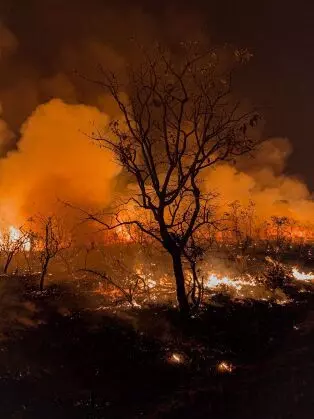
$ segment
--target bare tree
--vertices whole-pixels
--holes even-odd
[[[275,231],[276,247],[276,253],[279,253],[283,248],[285,244],[287,233],[289,236],[289,232],[287,232],[288,228],[291,224],[291,222],[289,218],[284,216],[272,216],[271,218],[272,226]]]
[[[49,265],[52,259],[53,259],[63,250],[70,247],[71,241],[68,236],[61,222],[54,216],[49,216],[45,217],[40,215],[34,219],[37,225],[36,232],[37,230],[37,245],[39,253],[39,258],[41,266],[40,285],[40,290],[42,291],[44,287],[44,283],[48,270]]]
[[[101,79],[93,81],[108,91],[121,111],[120,119],[111,122],[109,134],[95,134],[102,146],[111,150],[118,161],[129,174],[137,186],[137,191],[129,198],[126,211],[117,211],[109,221],[96,214],[87,214],[88,218],[101,223],[109,229],[115,229],[123,225],[135,227],[161,245],[172,258],[179,307],[182,313],[188,313],[190,308],[187,296],[182,258],[190,244],[192,236],[196,238],[199,231],[213,221],[209,203],[212,195],[205,193],[202,183],[203,172],[222,161],[233,160],[239,156],[252,150],[257,140],[255,130],[259,117],[255,111],[245,110],[243,105],[232,96],[232,79],[237,66],[249,59],[247,50],[215,49],[205,49],[198,44],[192,43],[182,45],[173,51],[158,47],[149,52],[143,50],[140,64],[129,67],[125,78],[101,68]]]
[[[231,230],[234,236],[234,240],[238,247],[239,247],[240,244],[242,240],[241,221],[241,206],[240,202],[238,200],[234,201],[229,204],[230,210],[229,216],[231,224]]]

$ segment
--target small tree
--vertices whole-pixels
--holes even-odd
[[[289,236],[288,227],[289,227],[291,223],[288,217],[282,216],[272,216],[271,218],[272,226],[275,231],[275,241],[276,247],[275,251],[278,257],[280,256],[280,251],[282,251],[285,245],[287,233]]]
[[[189,264],[192,278],[191,279],[190,289],[188,292],[188,296],[190,296],[192,304],[194,309],[197,310],[202,302],[203,298],[204,290],[204,282],[202,277],[200,278],[198,274],[197,268],[197,264],[198,260],[204,256],[205,250],[204,246],[197,245],[195,241],[193,236],[192,236],[188,246],[184,250],[184,256]]]
[[[142,59],[138,65],[128,67],[125,79],[102,68],[102,79],[94,82],[107,89],[121,111],[120,119],[111,122],[109,135],[101,135],[98,139],[103,146],[111,150],[119,163],[130,175],[138,189],[128,201],[128,213],[119,211],[113,215],[109,222],[94,214],[88,214],[88,218],[101,223],[109,229],[115,229],[123,225],[134,226],[159,243],[168,253],[172,259],[178,302],[181,312],[188,313],[189,309],[182,258],[191,244],[191,237],[197,237],[199,231],[212,221],[211,212],[208,205],[211,195],[206,194],[202,185],[202,178],[208,168],[227,160],[231,160],[254,149],[256,138],[253,133],[259,118],[255,111],[246,111],[232,95],[232,77],[237,66],[249,58],[247,51],[215,48],[205,49],[197,43],[183,44],[172,52],[158,46],[149,53],[142,51]]]
[[[39,253],[39,258],[41,266],[40,285],[40,290],[43,291],[44,286],[44,282],[47,274],[49,265],[52,259],[53,259],[63,250],[70,247],[71,242],[60,220],[59,220],[54,216],[37,216],[35,219],[36,224],[37,236],[37,245]]]
[[[104,285],[113,289],[118,292],[120,299],[126,301],[133,307],[138,307],[139,305],[136,301],[136,297],[146,291],[146,283],[144,278],[138,273],[134,272],[130,272],[124,264],[120,261],[116,263],[114,275],[110,275],[107,273],[92,269],[87,268],[82,271],[94,275],[102,280]]]

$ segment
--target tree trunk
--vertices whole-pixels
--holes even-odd
[[[48,263],[49,263],[49,259],[45,259],[42,269],[40,280],[40,291],[43,291],[44,287],[44,281],[47,273]]]
[[[8,269],[13,258],[13,253],[9,253],[7,258],[6,261],[4,268],[4,273],[7,274],[8,270]]]
[[[191,294],[191,299],[196,309],[198,304],[197,305],[196,291],[198,291],[198,296],[200,292],[198,281],[195,262],[191,262],[190,264],[191,266],[193,281],[192,289]]]
[[[197,267],[195,262],[190,262],[193,280],[193,283],[191,295],[191,299],[193,303],[195,311],[196,310],[198,310],[202,301],[203,297],[203,283],[198,278],[197,271]]]
[[[180,253],[177,251],[171,254],[173,263],[173,267],[176,283],[176,289],[177,299],[180,311],[183,315],[188,315],[190,310],[185,288],[185,283],[183,270],[181,257]]]
[[[31,255],[31,251],[27,252],[28,251],[24,251],[23,253],[26,264],[27,264],[28,274],[31,275],[32,271],[31,261],[30,261],[32,256]]]

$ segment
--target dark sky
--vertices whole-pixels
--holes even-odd
[[[288,137],[293,143],[294,153],[290,160],[288,170],[305,178],[310,187],[314,189],[314,169],[312,164],[313,144],[312,114],[314,87],[314,5],[309,1],[266,0],[258,2],[251,0],[198,0],[190,1],[183,7],[180,1],[134,1],[118,1],[112,2],[97,0],[0,0],[0,18],[5,26],[15,35],[18,41],[18,49],[0,61],[0,100],[3,104],[5,119],[15,131],[36,105],[64,88],[66,92],[59,95],[70,101],[91,101],[87,94],[71,90],[71,86],[61,87],[59,82],[53,86],[44,82],[59,73],[66,74],[74,67],[82,67],[86,70],[95,58],[95,51],[91,53],[83,42],[89,41],[105,43],[121,52],[124,39],[131,35],[134,30],[155,35],[177,32],[182,38],[200,27],[216,41],[225,41],[251,49],[255,57],[243,74],[241,80],[241,89],[244,95],[251,98],[252,102],[264,106],[267,123],[266,130],[267,135]]]
[[[243,1],[235,2],[228,0],[216,8],[210,19],[214,27],[214,32],[224,39],[246,45],[254,51],[254,58],[242,86],[255,103],[260,103],[266,106],[267,133],[272,136],[286,136],[293,142],[294,152],[290,162],[290,170],[302,174],[313,189],[314,185],[314,168],[312,162],[312,155],[314,151],[312,122],[313,114],[314,80],[314,4],[309,1],[302,2],[277,0],[256,2],[252,1]]]

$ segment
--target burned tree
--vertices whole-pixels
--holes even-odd
[[[38,216],[35,221],[38,226],[39,224],[39,230],[36,236],[37,240],[37,244],[39,253],[39,258],[41,266],[40,285],[40,290],[43,291],[44,286],[44,282],[47,274],[49,265],[52,259],[53,259],[63,250],[70,247],[71,243],[65,232],[65,231],[61,223],[56,217],[52,216],[45,217],[43,216]]]
[[[209,203],[212,196],[206,193],[201,181],[207,169],[223,161],[232,160],[252,150],[257,140],[254,132],[260,116],[254,111],[247,110],[232,95],[232,77],[237,67],[249,58],[246,50],[216,49],[206,49],[194,43],[181,45],[174,51],[165,50],[158,46],[149,53],[143,50],[141,63],[128,68],[125,76],[121,77],[101,68],[102,78],[95,82],[108,91],[120,109],[121,117],[110,124],[110,132],[97,138],[101,145],[111,150],[119,163],[126,170],[137,187],[137,191],[129,198],[124,212],[120,210],[114,214],[109,222],[94,214],[88,214],[89,219],[100,222],[111,230],[123,225],[136,227],[162,246],[171,255],[177,293],[177,300],[181,311],[186,314],[190,308],[186,290],[185,275],[182,260],[191,244],[191,237],[197,238],[203,227],[213,222]]]
[[[288,217],[282,216],[272,216],[271,219],[272,225],[275,231],[275,237],[276,245],[279,249],[283,246],[285,239],[286,231],[287,227],[291,224],[291,222]]]
[[[198,245],[192,235],[188,243],[183,252],[184,257],[185,257],[189,264],[191,273],[190,289],[188,291],[187,296],[190,297],[194,309],[197,311],[203,299],[204,291],[204,281],[202,277],[199,277],[197,267],[197,263],[203,256],[206,250],[204,245],[202,246]]]

